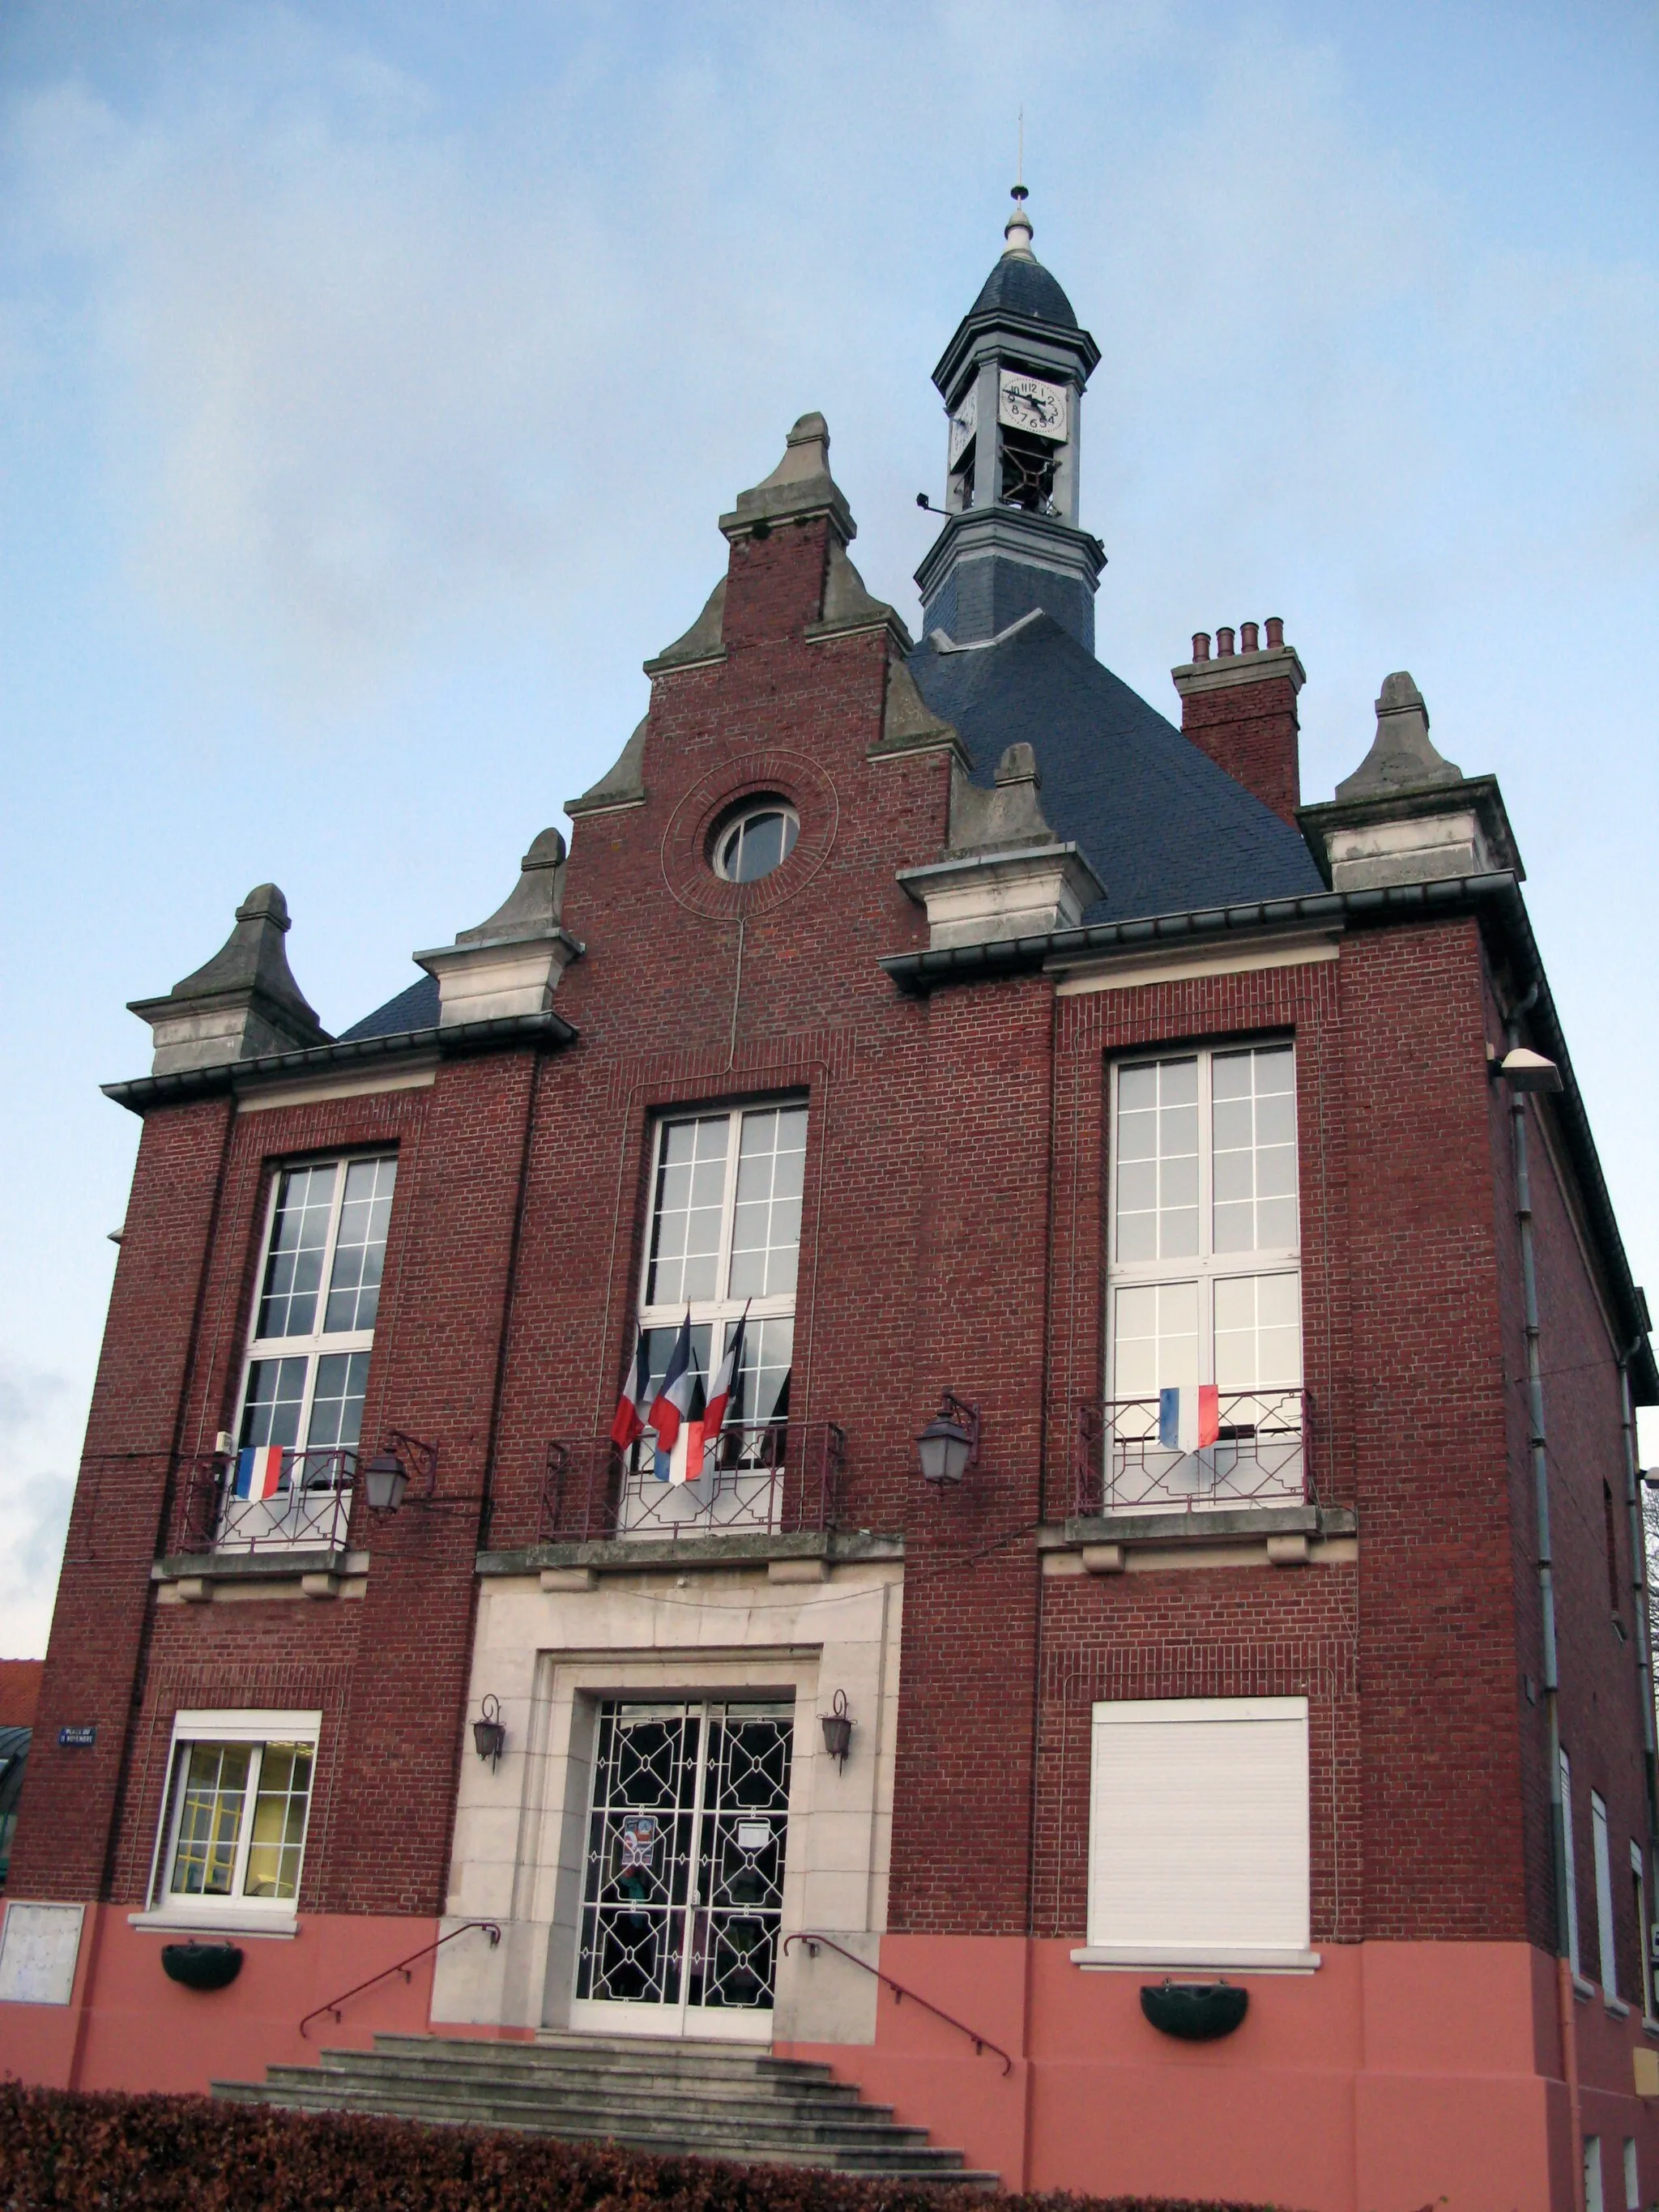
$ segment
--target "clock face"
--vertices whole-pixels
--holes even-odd
[[[1022,372],[1003,368],[1000,374],[999,415],[1001,424],[1059,442],[1068,436],[1068,388]]]
[[[949,466],[954,469],[976,433],[977,400],[977,386],[970,385],[959,410],[950,420]]]

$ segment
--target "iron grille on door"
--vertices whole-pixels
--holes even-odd
[[[686,1703],[657,1706],[608,1699],[599,1708],[576,1992],[579,2000],[699,2011],[769,2011],[772,2007],[781,1905],[793,1721],[793,1706],[756,1703]]]

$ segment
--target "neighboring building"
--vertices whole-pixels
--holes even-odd
[[[0,1892],[4,1889],[44,1662],[39,1660],[0,1660]]]
[[[1346,2212],[1448,2197],[1460,2210],[1645,2202],[1659,2191],[1650,1941],[1655,1766],[1631,1405],[1659,1402],[1655,1361],[1518,884],[1522,867],[1496,782],[1443,759],[1410,678],[1385,679],[1371,748],[1329,804],[1300,805],[1297,653],[1276,621],[1194,639],[1176,728],[1093,658],[1093,598],[1105,556],[1081,522],[1079,420],[1097,349],[1038,262],[1018,202],[1004,254],[935,371],[948,413],[948,517],[921,569],[924,642],[862,586],[822,417],[803,416],[775,471],[721,518],[726,568],[690,630],[649,662],[651,708],[611,772],[534,842],[500,911],[419,958],[422,980],[331,1041],[289,973],[282,893],[261,886],[216,959],[138,1012],[155,1032],[154,1073],[110,1089],[144,1124],[59,1595],[1,1958],[0,2062],[34,2079],[185,2088],[308,2057],[301,2017],[417,1952],[326,2024],[342,2045],[392,2027],[522,2041],[545,2029],[747,2041],[818,2059],[1014,2186],[1261,2199]],[[719,1439],[614,1449],[606,1435],[641,1341],[650,1400],[688,1342],[706,1394],[740,1325],[743,1352]],[[158,1953],[184,1931],[235,1942],[240,1977],[211,1996],[164,1979]],[[1243,2024],[1194,2046],[1148,2016],[1237,2001],[1164,1993],[1165,1980],[1246,1991]],[[883,1995],[872,1965],[951,2018]]]

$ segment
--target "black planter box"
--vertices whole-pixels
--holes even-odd
[[[204,1944],[192,1939],[185,1942],[163,1945],[161,1954],[162,1967],[168,1978],[185,1987],[202,1991],[217,1990],[235,1981],[245,1957],[241,1948],[230,1943]]]
[[[1249,2006],[1249,1993],[1244,1988],[1223,1983],[1177,1984],[1167,1980],[1160,1985],[1144,1985],[1139,1992],[1142,2012],[1149,2022],[1161,2032],[1181,2039],[1198,2041],[1213,2040],[1233,2032],[1243,2021]]]

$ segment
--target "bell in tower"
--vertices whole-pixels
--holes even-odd
[[[947,520],[916,574],[927,629],[942,629],[957,644],[992,637],[1036,607],[1044,609],[1092,652],[1094,592],[1106,557],[1099,542],[1079,526],[1081,398],[1100,350],[1078,319],[1060,285],[1034,256],[1026,188],[1016,185],[1002,254],[933,374],[947,413]]]

